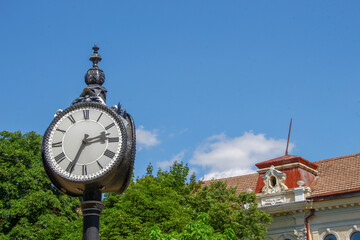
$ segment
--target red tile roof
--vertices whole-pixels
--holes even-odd
[[[312,190],[311,197],[328,196],[335,194],[348,193],[356,191],[360,191],[360,153],[323,160],[306,165],[313,167],[316,166],[319,173],[310,186]],[[243,192],[250,188],[254,191],[258,181],[262,180],[258,173],[252,174],[220,179],[217,179],[226,182],[229,187],[237,187],[237,193]],[[282,157],[263,162],[262,164],[266,163],[266,167],[270,163],[275,163],[275,160],[286,160],[293,159],[295,156],[291,156],[287,159],[285,155],[285,159]],[[206,181],[204,185],[209,185],[211,181]]]
[[[342,193],[351,192],[360,189],[360,153],[356,154],[327,159],[315,162],[319,166],[318,170],[319,174],[311,186],[312,192],[311,197],[330,195],[338,193]]]
[[[257,184],[258,177],[258,173],[253,173],[255,174],[251,174],[233,177],[226,178],[213,180],[208,181],[204,181],[205,184],[203,185],[210,185],[211,182],[216,181],[222,181],[226,183],[228,187],[236,187],[237,189],[237,193],[245,192],[248,189],[252,189],[254,192]]]

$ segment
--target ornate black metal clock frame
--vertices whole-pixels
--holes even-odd
[[[84,196],[81,205],[84,218],[83,239],[99,239],[99,218],[104,205],[101,201],[101,195],[105,192],[115,192],[122,193],[127,187],[131,178],[134,163],[136,148],[134,122],[130,114],[123,110],[122,106],[118,104],[110,108],[106,106],[106,90],[102,85],[106,79],[102,70],[97,67],[102,58],[98,53],[99,48],[95,44],[93,48],[94,52],[90,58],[93,63],[93,67],[89,69],[85,76],[85,81],[88,85],[77,99],[75,99],[69,108],[57,112],[54,119],[46,131],[42,142],[42,153],[45,170],[52,183],[59,189],[70,196]]]

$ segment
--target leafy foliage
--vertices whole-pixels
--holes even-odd
[[[156,178],[148,171],[147,176],[138,179],[131,183],[127,191],[123,195],[109,194],[104,201],[106,205],[101,218],[101,237],[105,239],[148,239],[152,227],[156,225],[166,232],[177,231],[182,231],[186,225],[191,219],[191,209],[185,202],[185,194],[188,190],[185,183],[188,172],[188,168],[181,164],[174,164],[169,171],[159,171]]]
[[[80,238],[81,232],[81,218],[75,211],[78,206],[78,199],[69,197],[63,194],[53,187],[46,176],[41,160],[41,136],[33,132],[22,135],[20,131],[12,133],[4,131],[0,133],[0,239],[67,239],[72,236],[75,238]],[[74,236],[74,232],[79,233]]]
[[[199,215],[197,220],[189,223],[185,228],[183,232],[179,233],[175,232],[168,234],[162,233],[161,229],[157,226],[154,226],[151,230],[150,236],[149,240],[171,240],[175,239],[184,240],[192,240],[196,239],[201,240],[231,240],[235,239],[235,232],[231,229],[226,229],[223,234],[219,233],[215,233],[214,229],[209,225],[209,217],[205,212]]]
[[[252,193],[242,193],[237,196],[235,188],[227,188],[227,186],[224,182],[218,181],[212,181],[209,185],[196,189],[193,194],[188,197],[188,201],[191,206],[195,210],[195,214],[207,213],[209,216],[209,224],[213,227],[216,232],[223,232],[227,229],[233,229],[237,239],[253,239],[257,240],[264,239],[267,230],[265,226],[271,222],[270,216],[258,209],[255,201],[257,197]]]
[[[109,194],[105,200],[106,206],[102,220],[101,236],[107,239],[224,239],[263,239],[266,235],[265,224],[271,223],[270,217],[257,209],[254,194],[243,193],[237,196],[235,188],[227,188],[226,184],[220,181],[215,181],[206,186],[202,187],[202,182],[196,183],[194,174],[190,178],[190,182],[186,183],[189,171],[188,166],[175,162],[169,171],[158,170],[156,177],[152,174],[153,169],[151,165],[148,166],[146,175],[131,183],[129,189],[122,195]]]

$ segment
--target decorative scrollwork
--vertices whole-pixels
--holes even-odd
[[[285,184],[286,177],[286,173],[276,170],[274,166],[271,166],[269,170],[267,171],[265,175],[262,176],[264,183],[265,186],[263,187],[262,192],[265,194],[281,192],[287,190],[288,188]]]
[[[107,90],[103,87],[99,85],[89,85],[89,86],[85,88],[78,98],[73,101],[72,104],[73,105],[82,102],[95,102],[103,104],[106,104],[106,94]]]

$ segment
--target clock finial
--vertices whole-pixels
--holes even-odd
[[[87,86],[83,91],[79,97],[73,101],[72,105],[82,102],[99,102],[103,104],[106,104],[106,94],[107,90],[101,85],[104,83],[105,79],[105,75],[103,71],[98,66],[98,64],[102,59],[101,55],[98,52],[99,48],[95,42],[93,49],[94,51],[91,56],[89,60],[93,62],[93,66],[89,69],[85,75],[85,81],[87,85]]]
[[[105,75],[103,71],[99,68],[98,69],[98,64],[102,59],[101,55],[98,52],[99,48],[97,45],[97,43],[95,43],[93,48],[92,48],[94,51],[91,56],[89,60],[93,62],[93,66],[87,72],[85,76],[85,81],[87,85],[94,84],[102,85],[104,83],[105,79]]]
[[[92,48],[94,51],[89,60],[93,62],[93,67],[98,67],[98,61],[99,63],[102,59],[102,58],[100,54],[98,54],[99,46],[98,48],[96,41],[93,48]]]

